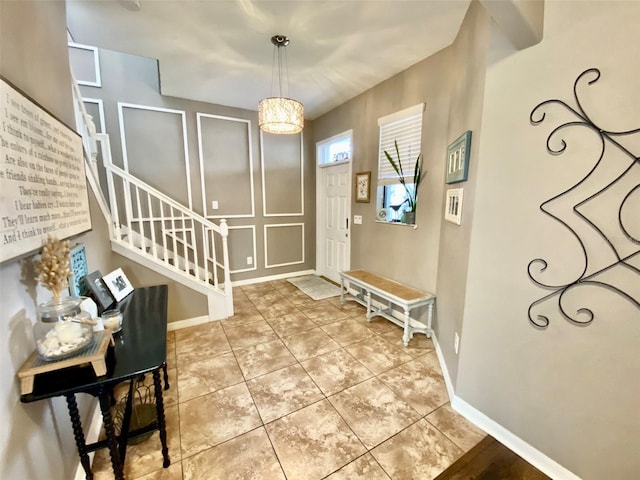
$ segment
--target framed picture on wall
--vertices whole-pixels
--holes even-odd
[[[471,135],[471,131],[467,131],[448,146],[446,164],[445,183],[450,184],[467,181],[468,175]]]
[[[461,225],[462,214],[463,188],[458,188],[456,189],[451,189],[447,190],[446,194],[445,215],[445,220],[457,225]]]
[[[370,203],[370,187],[371,171],[366,172],[360,172],[355,174],[355,189],[356,195],[355,201],[358,203]]]

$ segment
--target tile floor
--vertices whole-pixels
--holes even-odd
[[[380,317],[366,323],[363,307],[350,301],[341,307],[339,297],[314,301],[283,279],[234,289],[235,315],[229,319],[168,333],[169,390],[164,393],[171,467],[163,470],[158,432],[143,443],[128,446],[125,468],[127,480],[179,480],[280,479],[297,480],[338,479],[397,480],[434,478],[484,437],[483,433],[451,409],[440,367],[431,341],[418,333],[405,349],[401,343],[402,330]],[[92,465],[96,480],[113,478],[106,449],[98,452]]]

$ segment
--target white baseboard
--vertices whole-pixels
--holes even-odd
[[[301,271],[275,275],[269,276],[259,277],[245,280],[233,281],[232,283],[232,287],[241,286],[277,280],[290,278],[300,276],[315,274],[317,272],[312,269],[310,270]]]
[[[546,475],[553,479],[560,480],[580,480],[580,478],[517,436],[460,398],[454,395],[451,405],[453,409],[462,415],[478,427],[492,436]]]
[[[304,270],[306,271],[301,271],[264,277],[260,277],[251,279],[232,282],[232,287],[236,287],[240,286],[266,282],[275,280],[284,279],[300,276],[314,274],[316,270]],[[199,325],[213,321],[218,321],[223,319],[210,320],[208,316],[202,316],[173,322],[169,322],[167,327],[168,331],[172,331]]]
[[[450,401],[454,400],[455,394],[453,385],[443,356],[442,351],[439,345],[435,332],[432,332],[432,339],[441,368]]]
[[[476,426],[496,439],[546,475],[553,479],[560,480],[580,480],[580,478],[493,420],[456,395],[444,358],[434,332],[432,338],[441,367],[452,408]]]
[[[167,330],[170,331],[177,330],[185,328],[199,325],[211,322],[215,322],[221,319],[214,320],[210,320],[208,316],[206,315],[202,316],[173,322],[169,322],[167,325]]]
[[[88,429],[85,435],[85,440],[87,444],[89,444],[97,442],[103,425],[103,419],[98,401],[95,402],[95,407],[91,415]],[[84,480],[86,476],[84,469],[78,458],[78,464],[74,478],[74,480]],[[90,464],[92,464],[95,452],[89,453]]]

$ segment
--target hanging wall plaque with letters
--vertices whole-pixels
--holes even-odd
[[[75,132],[4,80],[0,80],[0,263],[39,249],[48,235],[63,239],[91,229],[88,195],[81,137]]]

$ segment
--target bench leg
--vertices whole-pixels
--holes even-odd
[[[373,315],[372,316],[371,299],[371,293],[370,291],[366,291],[366,310],[367,308],[366,317],[367,321],[370,322],[370,320]]]
[[[410,332],[410,324],[409,326],[410,313],[409,309],[405,308],[404,311],[404,326],[403,343],[406,348],[412,336]]]
[[[432,323],[434,306],[434,302],[433,301],[427,305],[427,338],[431,338],[432,334]]]

